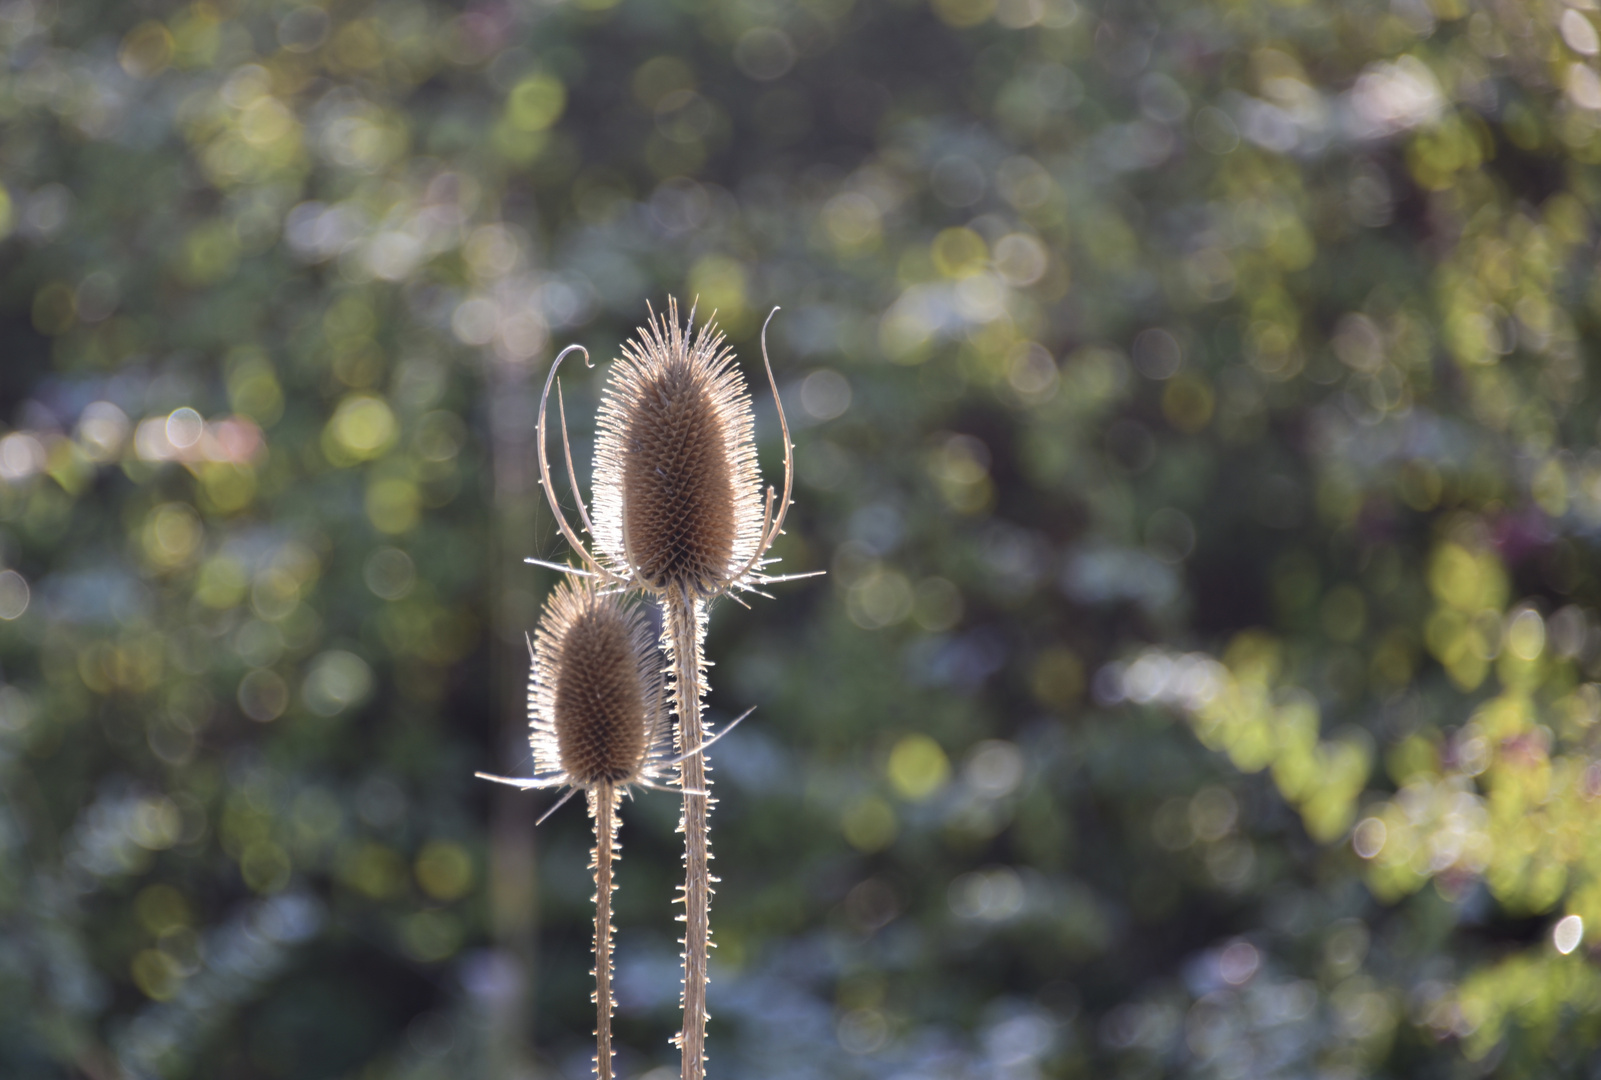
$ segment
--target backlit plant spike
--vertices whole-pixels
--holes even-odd
[[[578,513],[597,544],[593,554],[583,547],[561,513],[550,478],[545,435],[549,391],[566,349],[554,364],[541,401],[539,435],[541,479],[561,531],[583,561],[584,569],[565,568],[610,587],[651,593],[664,607],[663,647],[668,657],[684,805],[680,828],[685,836],[683,1026],[676,1040],[682,1051],[682,1080],[701,1080],[705,1073],[706,990],[711,877],[708,820],[710,805],[708,766],[702,752],[709,743],[701,716],[706,689],[703,647],[708,604],[723,594],[761,592],[759,585],[789,579],[764,574],[767,553],[780,533],[792,490],[792,448],[781,401],[777,406],[784,443],[784,489],[781,498],[769,489],[764,500],[757,465],[750,397],[744,380],[712,319],[694,333],[692,310],[687,326],[679,324],[676,301],[670,299],[665,319],[653,314],[613,367],[600,406],[596,448],[593,522],[578,497]],[[763,325],[762,356],[776,402],[779,397],[766,349]],[[577,490],[564,424],[563,441],[569,480]]]

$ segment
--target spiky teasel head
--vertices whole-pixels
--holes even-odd
[[[588,582],[560,582],[546,602],[533,642],[529,695],[531,739],[536,776],[579,788],[652,781],[668,752],[666,725],[663,719],[661,665],[649,626],[636,606],[616,595],[599,592]]]
[[[614,365],[601,400],[595,456],[593,522],[580,496],[577,506],[583,525],[595,540],[596,552],[587,551],[563,516],[550,478],[545,432],[549,393],[565,355],[582,347],[570,345],[553,363],[541,400],[538,429],[541,481],[562,533],[586,568],[555,567],[615,586],[663,595],[670,592],[688,601],[708,601],[731,590],[757,591],[756,584],[784,580],[763,573],[767,553],[781,532],[792,489],[792,443],[762,334],[763,361],[776,404],[784,442],[784,488],[781,498],[769,487],[764,498],[758,467],[749,390],[713,317],[694,331],[692,308],[687,326],[679,323],[676,301],[670,298],[665,317],[653,313]],[[563,416],[563,440],[569,482],[578,492]]]
[[[652,317],[613,365],[600,408],[595,460],[595,537],[601,560],[618,577],[631,577],[650,592],[672,589],[701,597],[727,588],[757,556],[765,527],[761,481],[757,468],[750,395],[733,353],[711,319],[695,333],[678,322],[676,302],[670,300],[666,318]]]
[[[567,787],[572,791],[548,810],[546,817],[579,790],[593,791],[606,785],[617,790],[633,784],[657,788],[674,763],[664,698],[662,667],[650,627],[636,605],[615,592],[600,591],[589,579],[560,582],[547,600],[529,649],[532,662],[528,695],[534,776],[514,779],[480,772],[477,776],[525,789]]]

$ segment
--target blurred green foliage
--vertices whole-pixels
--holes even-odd
[[[602,362],[668,293],[713,309],[751,368],[760,318],[779,303],[771,341],[797,444],[798,490],[781,569],[830,574],[712,618],[713,718],[762,707],[718,748],[711,1071],[714,1077],[1588,1076],[1601,1013],[1591,941],[1601,924],[1601,698],[1600,455],[1589,365],[1600,328],[1596,217],[1601,204],[1601,37],[1592,3],[1383,0],[693,0],[218,2],[0,0],[0,1033],[3,1076],[333,1078],[589,1075],[587,822],[571,812],[532,832],[541,800],[487,791],[470,774],[523,767],[524,640],[551,576],[520,561],[564,555],[531,480],[533,394],[556,347],[578,340]],[[645,792],[626,810],[618,894],[621,1075],[676,1076],[675,805]],[[587,469],[601,364],[564,385],[580,469]],[[777,475],[776,412],[757,398],[764,460]]]

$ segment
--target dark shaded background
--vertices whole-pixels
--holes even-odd
[[[753,375],[760,318],[781,304],[770,341],[797,444],[797,493],[781,569],[830,573],[712,615],[712,718],[761,709],[718,748],[711,1075],[785,1078],[1589,1076],[1601,998],[1587,938],[1601,920],[1595,535],[1601,512],[1594,355],[1601,100],[1592,5],[1438,0],[1075,4],[1072,0],[749,0],[282,4],[2,0],[0,39],[0,1075],[27,1079],[586,1077],[590,1061],[588,824],[575,806],[533,830],[549,796],[493,790],[470,774],[524,769],[524,639],[552,577],[521,559],[566,557],[533,481],[532,401],[554,350],[580,341],[602,362],[563,380],[584,482],[604,361],[667,295],[714,310]],[[643,793],[625,807],[619,905],[620,1076],[676,1076],[678,812],[670,795]],[[778,479],[776,412],[757,394],[764,466]]]

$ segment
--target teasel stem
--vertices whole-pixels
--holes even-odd
[[[617,841],[619,822],[617,811],[621,793],[613,783],[603,782],[588,790],[589,811],[594,822],[595,840],[592,861],[596,886],[595,901],[594,974],[596,983],[594,996],[597,1012],[595,1071],[598,1080],[612,1080],[613,1052],[611,1042],[611,1023],[615,1005],[611,982],[613,972],[611,900],[615,886],[612,875],[613,862],[619,855]]]
[[[701,714],[705,664],[703,648],[706,625],[704,602],[684,589],[671,589],[665,596],[664,644],[673,669],[672,707],[678,718],[676,738],[678,754],[687,755],[680,763],[680,783],[685,792],[680,830],[685,835],[685,882],[683,888],[685,934],[682,940],[684,969],[682,996],[683,1027],[676,1040],[681,1048],[681,1080],[705,1080],[705,1031],[709,1016],[706,1005],[710,943],[709,908],[714,879],[710,873],[709,827],[708,818],[711,805],[709,769],[703,753],[697,753],[705,740]]]

